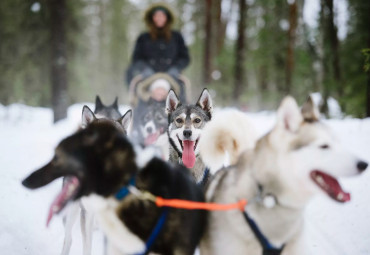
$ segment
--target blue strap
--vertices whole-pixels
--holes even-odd
[[[258,227],[254,220],[250,218],[246,211],[244,211],[243,214],[248,224],[252,230],[255,236],[256,237],[263,248],[263,255],[278,255],[282,253],[284,246],[284,244],[281,248],[277,248],[273,246],[263,234]]]
[[[160,218],[159,218],[146,243],[146,247],[144,252],[136,254],[137,255],[144,255],[148,253],[161,231],[167,218],[168,213],[169,209],[168,207],[164,207],[161,214]]]
[[[123,200],[130,192],[128,188],[130,186],[136,186],[136,175],[135,175],[129,180],[129,184],[125,186],[124,186],[116,193],[115,198],[118,200]]]
[[[204,186],[208,178],[210,171],[208,167],[204,170],[204,173],[202,178],[197,184],[201,186]]]

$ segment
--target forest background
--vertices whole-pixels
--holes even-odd
[[[191,64],[184,72],[192,84],[192,102],[203,87],[209,88],[215,97],[218,106],[235,106],[251,111],[274,109],[284,95],[291,94],[301,102],[312,92],[320,92],[324,100],[321,106],[323,113],[327,112],[327,99],[331,97],[337,100],[345,116],[370,117],[370,1],[355,0],[174,0],[166,1],[174,10],[178,17],[174,28],[181,31],[190,50]],[[114,97],[118,95],[121,104],[128,104],[127,85],[124,78],[126,68],[130,64],[133,47],[137,36],[146,29],[142,19],[144,10],[154,1],[140,0],[1,0],[0,5],[0,104],[7,105],[13,103],[22,103],[33,106],[53,107],[55,121],[65,118],[68,105],[78,102],[92,102],[98,93],[105,102],[113,102]]]

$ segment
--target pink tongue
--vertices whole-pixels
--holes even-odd
[[[193,168],[195,161],[194,144],[196,142],[188,140],[184,140],[183,143],[183,147],[182,160],[184,165],[188,168]]]
[[[65,184],[62,189],[61,191],[54,200],[50,207],[48,215],[47,220],[46,226],[48,226],[54,214],[58,213],[62,210],[69,198],[70,198],[76,193],[78,184],[79,184],[79,180],[75,177],[71,177]]]
[[[147,137],[146,137],[144,142],[145,144],[145,146],[151,145],[151,144],[155,143],[159,136],[159,132],[155,132],[157,133],[151,134]]]

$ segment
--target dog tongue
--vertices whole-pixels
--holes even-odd
[[[46,226],[48,226],[54,214],[59,213],[63,208],[66,204],[69,199],[76,193],[79,182],[78,178],[74,177],[67,177],[67,179],[61,191],[54,200],[50,207],[48,215],[47,220]]]
[[[152,134],[151,134],[146,137],[144,142],[145,146],[151,145],[151,144],[155,143],[158,138],[160,134],[161,133],[157,132]]]
[[[338,181],[332,176],[323,172],[318,170],[315,170],[310,173],[311,177],[316,183],[319,186],[332,198],[337,201],[342,203],[350,201],[350,193],[343,191],[343,190]]]
[[[184,140],[183,143],[183,148],[182,159],[183,163],[187,168],[191,168],[194,166],[195,162],[196,158],[195,160],[194,143],[196,142],[188,140]]]

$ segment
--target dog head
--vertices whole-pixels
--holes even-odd
[[[49,211],[48,224],[54,214],[60,212],[68,202],[91,194],[95,194],[106,197],[116,193],[123,185],[127,184],[132,175],[137,171],[134,149],[123,133],[110,121],[102,119],[89,124],[85,129],[81,129],[77,132],[61,141],[55,150],[55,154],[51,161],[41,168],[35,171],[21,183],[32,190],[46,185],[59,177],[65,177],[64,186],[52,204]]]
[[[118,99],[116,96],[115,100],[112,105],[108,106],[104,105],[101,100],[99,96],[97,94],[95,102],[95,107],[94,114],[99,118],[105,117],[105,118],[117,120],[123,115],[119,112],[118,105]]]
[[[205,125],[212,117],[212,99],[207,89],[204,89],[195,105],[182,105],[174,91],[172,89],[169,93],[166,100],[166,111],[168,115],[168,120],[169,124],[168,129],[168,134],[172,145],[181,157],[183,162],[186,167],[190,168],[194,167],[196,155],[200,152],[197,146],[200,138],[202,130]]]
[[[313,103],[310,97],[300,111],[295,100],[290,97],[286,97],[277,111],[277,123],[271,132],[258,141],[254,152],[253,163],[253,174],[258,182],[263,188],[264,194],[273,194],[281,204],[292,207],[303,207],[312,196],[318,193],[324,193],[336,201],[341,202],[346,202],[350,200],[350,194],[344,191],[336,178],[358,175],[367,168],[367,163],[353,155],[348,149],[343,147],[334,136],[326,125],[319,121],[319,112],[317,108]]]
[[[168,120],[165,112],[165,108],[164,103],[160,102],[154,102],[154,101],[148,105],[142,115],[141,113],[139,126],[143,142],[145,146],[151,145],[156,142],[159,136],[165,132],[168,125]]]
[[[119,118],[113,119],[108,116],[107,116],[100,114],[101,118],[97,118],[98,115],[95,115],[88,106],[84,105],[82,112],[82,128],[85,128],[90,124],[94,122],[109,121],[111,121],[122,133],[126,134],[132,119],[132,110],[128,110],[122,117],[119,113],[118,117]]]

